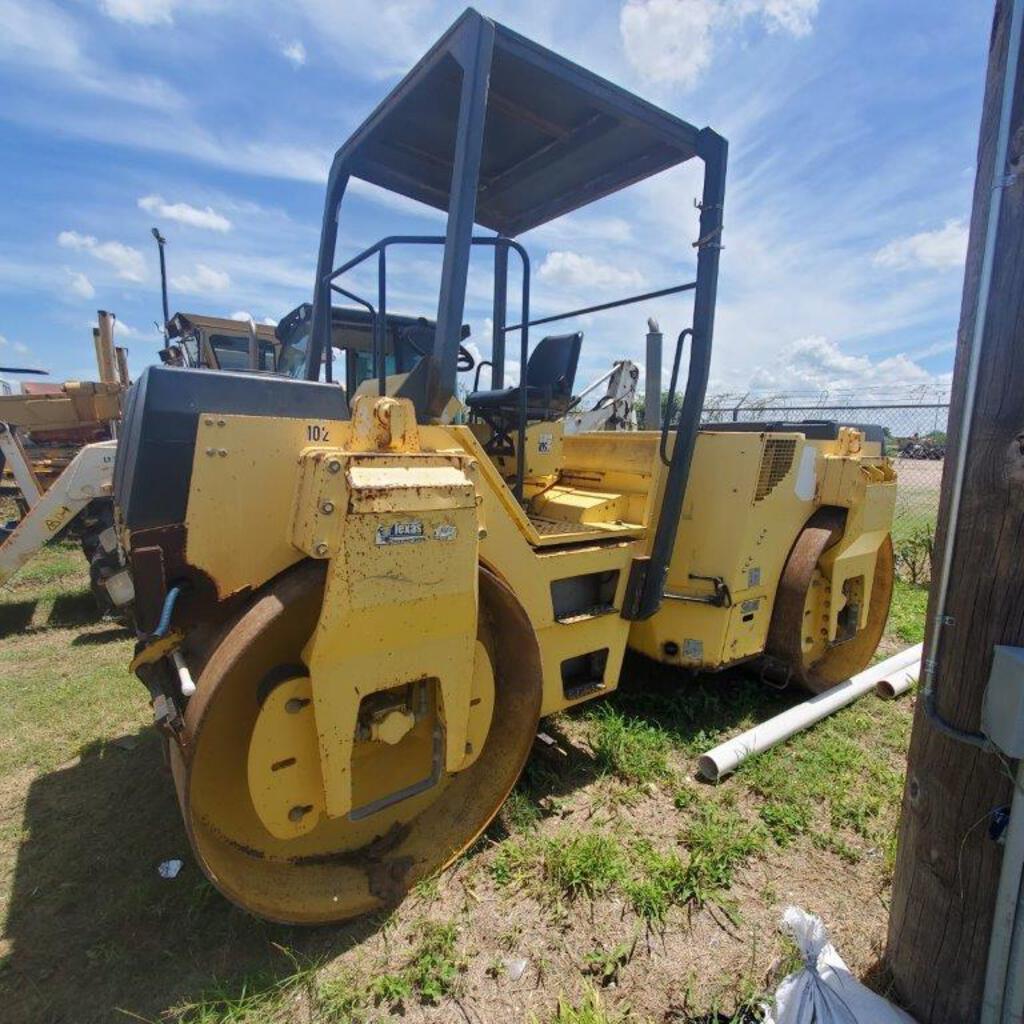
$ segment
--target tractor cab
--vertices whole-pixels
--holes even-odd
[[[321,356],[318,379],[340,382],[350,403],[357,394],[376,389],[373,393],[394,394],[417,364],[433,348],[437,324],[423,317],[387,314],[381,332],[377,331],[377,313],[372,307],[364,308],[332,306],[330,343]],[[279,374],[296,379],[304,378],[312,323],[312,305],[305,302],[286,315],[278,324],[276,335],[279,346],[276,369]],[[459,370],[471,371],[476,364],[470,352],[460,345]],[[462,325],[460,341],[470,337],[469,325]]]
[[[273,325],[256,325],[247,320],[239,320],[188,313],[177,313],[167,323],[168,346],[160,352],[162,362],[172,365],[216,370],[274,372],[279,346]]]

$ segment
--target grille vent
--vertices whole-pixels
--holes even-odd
[[[779,482],[789,473],[795,457],[796,439],[769,439],[765,441],[754,498],[754,503],[760,502],[769,495]]]

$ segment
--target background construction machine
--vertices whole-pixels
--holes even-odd
[[[264,324],[257,325],[247,320],[239,320],[188,313],[175,313],[167,323],[167,345],[161,353],[162,361],[168,364],[215,370],[274,372],[281,347],[273,326]]]
[[[131,604],[131,583],[113,527],[113,471],[117,432],[125,393],[129,385],[127,350],[114,345],[115,315],[100,310],[98,327],[93,330],[99,381],[22,385],[22,393],[0,395],[0,496],[9,499],[17,517],[0,522],[0,585],[7,581],[47,543],[60,536],[75,536],[89,564],[92,590],[100,609],[106,613]],[[159,351],[162,362],[171,366],[225,370],[274,371],[281,345],[272,327],[231,319],[178,312],[166,324],[166,345]]]
[[[540,717],[615,690],[627,647],[680,669],[712,670],[769,656],[779,672],[816,691],[867,665],[882,631],[892,587],[891,519],[896,485],[877,429],[832,423],[735,424],[700,431],[699,419],[709,368],[722,228],[727,145],[715,132],[680,120],[468,9],[337,152],[328,182],[314,297],[306,322],[301,378],[149,368],[130,392],[114,471],[120,534],[131,570],[139,639],[133,667],[148,688],[168,745],[185,824],[199,863],[225,895],[269,919],[309,923],[342,919],[392,902],[469,845],[497,812],[527,759]],[[693,292],[692,324],[679,334],[671,379],[675,390],[685,340],[689,342],[689,371],[679,420],[656,431],[566,432],[583,333],[548,334],[531,347],[530,258],[515,236],[690,158],[704,165],[694,280],[542,320],[549,323],[659,295]],[[444,236],[389,235],[336,267],[335,252],[351,175],[436,207],[448,214]],[[388,364],[387,276],[405,249],[440,246],[443,258],[435,320],[417,322],[415,357]],[[492,387],[467,395],[470,423],[452,423],[470,256],[474,250],[494,256]],[[338,292],[366,309],[373,372],[355,389],[331,382]],[[344,275],[369,259],[378,264],[374,304],[345,290]],[[509,254],[521,266],[521,307],[508,323],[506,304]],[[506,385],[506,338],[517,337],[522,382]]]

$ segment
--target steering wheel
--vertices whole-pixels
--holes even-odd
[[[458,350],[456,368],[458,372],[467,372],[473,370],[476,364],[473,354],[460,343]],[[428,354],[417,342],[414,337],[414,331],[408,327],[404,333],[404,340],[419,356],[424,357]]]

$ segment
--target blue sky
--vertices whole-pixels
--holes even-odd
[[[57,378],[94,376],[90,330],[98,307],[114,311],[135,372],[155,357],[160,288],[151,225],[167,235],[172,309],[276,319],[310,296],[326,172],[333,151],[464,6],[442,0],[0,0],[0,183],[0,362],[46,366]],[[709,124],[729,139],[731,149],[712,387],[720,391],[854,392],[865,396],[948,385],[958,313],[991,8],[976,0],[567,0],[501,0],[478,9],[698,125]],[[535,267],[533,312],[539,315],[692,279],[699,169],[685,165],[524,236]],[[689,298],[677,297],[585,319],[581,384],[624,355],[642,361],[646,317],[653,314],[673,337],[689,321]],[[392,231],[437,232],[442,215],[363,185],[347,199],[341,254]],[[389,295],[396,311],[434,315],[437,264],[415,251],[399,265]],[[483,254],[472,269],[466,317],[479,350],[488,353],[489,269]]]

